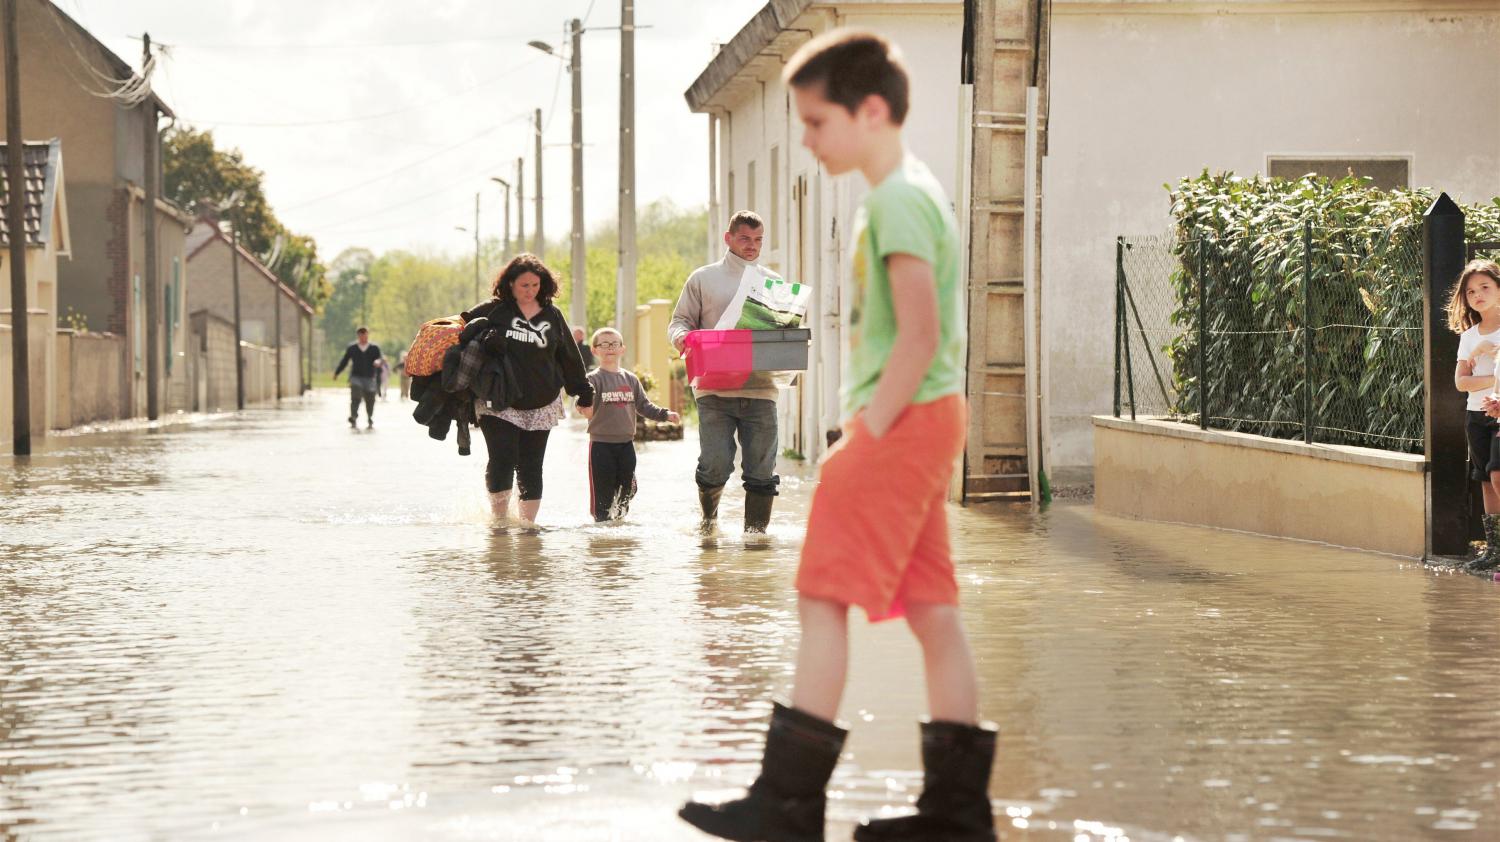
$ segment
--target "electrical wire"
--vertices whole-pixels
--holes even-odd
[[[290,122],[250,122],[194,119],[182,118],[184,122],[217,127],[256,128],[297,128],[348,124],[386,118],[423,109],[458,98],[508,78],[513,74],[537,61],[540,57],[528,59],[508,69],[501,74],[441,97],[398,109],[374,114],[325,120]]]
[[[514,42],[523,41],[528,36],[515,34],[487,36],[471,36],[459,38],[376,42],[315,43],[207,43],[177,44],[184,49],[210,51],[237,50],[332,50],[398,47],[450,46],[460,44]]]
[[[469,172],[461,178],[426,193],[406,198],[401,201],[367,213],[321,226],[305,226],[303,227],[333,228],[375,217],[391,211],[410,206],[414,202],[429,198],[461,185],[472,182],[474,178],[496,170],[513,161],[515,157],[509,157],[499,162],[488,164],[483,168]]]
[[[151,96],[150,77],[156,66],[156,56],[150,56],[139,73],[125,79],[120,79],[100,71],[93,60],[83,54],[71,33],[61,19],[67,14],[60,8],[49,4],[47,11],[63,40],[78,61],[97,82],[108,87],[103,91],[77,76],[71,66],[64,64],[66,72],[82,90],[94,97],[118,101],[129,107],[137,106]],[[100,45],[107,57],[111,53]],[[71,21],[77,26],[82,27],[75,21]]]
[[[487,128],[477,134],[435,152],[427,154],[420,158],[400,167],[370,178],[364,181],[309,199],[290,205],[284,206],[280,211],[289,211],[305,207],[358,189],[430,162],[433,158],[472,143],[528,115],[519,115]]]

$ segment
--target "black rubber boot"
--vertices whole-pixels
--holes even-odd
[[[746,491],[744,531],[748,533],[758,534],[766,532],[770,521],[775,495]]]
[[[723,486],[712,488],[705,488],[699,487],[699,496],[702,513],[702,519],[700,523],[700,531],[705,532],[711,531],[716,520],[718,507],[724,488]]]
[[[838,760],[847,732],[828,721],[777,703],[775,707],[767,736],[761,771],[744,798],[714,806],[691,801],[678,812],[681,818],[705,833],[739,842],[824,842],[825,789]]]
[[[924,789],[917,802],[918,811],[915,815],[889,819],[867,820],[855,829],[853,838],[859,842],[993,842],[995,837],[988,785],[996,748],[997,729],[990,723],[975,726],[946,722],[925,722],[921,724],[923,762],[925,771]]]
[[[1483,528],[1486,543],[1485,550],[1477,557],[1464,565],[1464,569],[1473,572],[1485,572],[1500,569],[1500,515],[1485,514],[1482,518]]]

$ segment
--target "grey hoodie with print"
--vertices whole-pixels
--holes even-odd
[[[610,371],[597,367],[586,376],[594,390],[594,413],[588,424],[588,431],[591,441],[606,443],[627,443],[634,441],[637,414],[656,421],[667,421],[669,410],[651,403],[637,375],[625,369]]]

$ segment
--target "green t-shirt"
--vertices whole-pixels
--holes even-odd
[[[897,324],[885,258],[894,254],[908,254],[932,265],[941,329],[939,347],[912,403],[924,403],[963,392],[966,333],[957,223],[941,186],[923,163],[908,154],[899,167],[866,195],[856,216],[852,303],[850,311],[850,354],[841,389],[842,412],[846,419],[869,403],[896,340]]]

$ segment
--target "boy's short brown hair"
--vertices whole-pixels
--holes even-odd
[[[888,103],[892,123],[902,125],[909,109],[909,76],[898,48],[883,36],[867,31],[836,29],[815,38],[804,45],[793,55],[783,73],[783,83],[801,89],[820,87],[824,98],[854,113],[867,96],[877,95]]]

